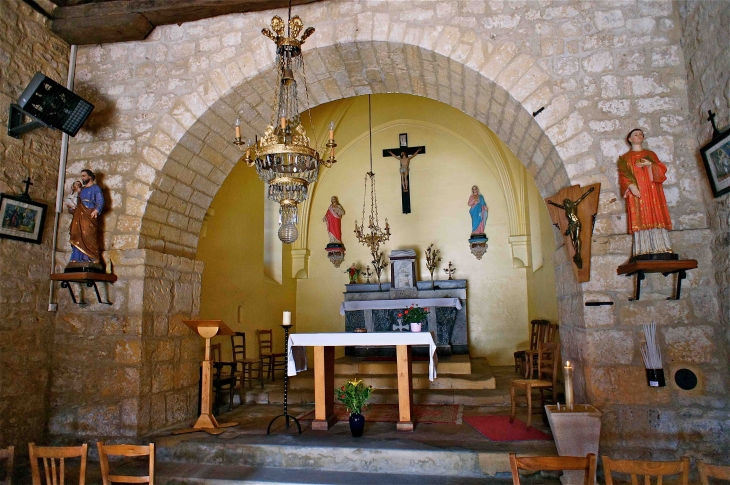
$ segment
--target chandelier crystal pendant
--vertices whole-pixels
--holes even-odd
[[[254,144],[242,142],[240,120],[236,119],[234,143],[244,154],[239,161],[243,161],[250,167],[255,167],[260,179],[268,185],[267,197],[280,205],[280,225],[278,236],[283,243],[292,244],[298,237],[297,223],[298,205],[307,199],[309,186],[317,180],[320,164],[330,168],[335,162],[334,122],[330,123],[328,141],[320,151],[328,154],[328,158],[322,158],[317,148],[316,135],[313,149],[301,122],[298,103],[297,82],[294,77],[294,70],[300,69],[304,72],[301,44],[316,30],[312,27],[307,28],[298,40],[304,22],[297,16],[291,17],[291,1],[286,36],[284,21],[278,16],[274,16],[271,22],[271,30],[264,28],[261,33],[276,43],[278,81],[271,123],[260,138],[256,137]],[[306,77],[304,79],[305,94],[307,92]],[[307,95],[307,111],[310,109]]]
[[[380,245],[389,240],[391,234],[387,218],[385,220],[385,224],[384,228],[380,228],[377,201],[377,196],[374,181],[375,174],[372,167],[373,162],[372,153],[372,125],[371,102],[370,95],[368,95],[369,121],[369,138],[370,170],[365,176],[362,219],[360,226],[355,220],[355,233],[359,242],[370,249],[373,264],[380,286],[381,273],[388,263],[379,251]],[[367,232],[364,226],[368,192],[368,181],[370,186],[370,212],[368,221]]]

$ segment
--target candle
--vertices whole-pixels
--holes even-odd
[[[286,119],[285,117],[281,117],[280,122],[280,126],[283,131],[286,127]]]
[[[329,139],[332,140],[334,139],[334,121],[331,121],[329,125]]]
[[[568,411],[573,411],[573,402],[574,398],[573,391],[573,366],[567,360],[564,369],[565,398],[566,403],[566,407]]]
[[[291,324],[291,312],[287,311],[284,311],[283,314],[283,325],[288,326],[292,325]]]
[[[241,138],[241,131],[240,124],[240,120],[241,119],[237,118],[235,124],[234,123],[235,129],[235,135],[237,139]]]

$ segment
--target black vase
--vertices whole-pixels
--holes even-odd
[[[364,416],[358,413],[352,413],[349,418],[349,422],[351,431],[353,437],[361,437],[363,433],[365,422]]]

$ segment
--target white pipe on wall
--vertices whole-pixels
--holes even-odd
[[[55,211],[52,243],[50,273],[53,274],[55,270],[57,248],[59,221],[63,208],[62,204],[64,192],[66,166],[68,153],[69,135],[62,132],[62,139],[58,173],[57,189],[55,207]],[[77,54],[77,45],[72,45],[70,50],[68,74],[66,88],[73,92],[74,84],[76,58]],[[54,301],[54,281],[51,280],[49,284],[49,300],[48,311],[57,311],[57,305]]]

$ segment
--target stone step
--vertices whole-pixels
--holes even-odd
[[[397,365],[395,361],[368,361],[363,358],[349,357],[343,357],[335,360],[335,374],[340,375],[356,375],[397,374]],[[438,364],[438,374],[470,374],[473,372],[472,367],[474,364],[468,355],[455,355],[453,356],[440,358]],[[412,370],[414,374],[428,374],[429,361],[417,360],[412,362]],[[486,359],[474,359],[483,362],[476,362],[477,365],[486,365]]]
[[[489,389],[478,390],[458,389],[419,389],[413,391],[413,404],[459,404],[471,406],[510,406],[510,401],[509,391]],[[256,400],[247,398],[247,402],[251,403],[255,402],[261,404],[267,403],[274,404],[282,404],[284,399],[283,389],[272,389],[256,395]],[[314,403],[314,391],[310,389],[296,389],[288,391],[288,402],[292,404]],[[397,389],[382,389],[373,393],[370,400],[371,403],[377,403],[398,404],[398,399]]]
[[[394,484],[405,485],[504,485],[513,484],[510,478],[493,478],[445,477],[437,475],[418,475],[329,471],[273,468],[269,467],[260,468],[243,466],[207,465],[171,463],[165,463],[159,468],[155,482],[164,485],[180,485],[185,484],[208,485],[350,485]],[[558,480],[539,483],[552,483],[559,484]]]
[[[486,483],[473,480],[491,478],[506,478],[510,477],[509,451],[530,455],[555,455],[554,442],[506,443],[494,443],[486,451],[461,448],[441,448],[407,440],[363,440],[354,445],[352,437],[338,437],[331,434],[323,438],[300,435],[259,436],[251,435],[229,439],[188,438],[182,441],[174,438],[156,438],[156,462],[161,466],[159,476],[170,477],[165,483],[304,483],[334,484],[382,483],[457,484]],[[204,481],[176,482],[172,480],[196,479]],[[228,480],[219,482],[205,481],[213,479]],[[394,479],[384,478],[393,475]]]
[[[427,373],[419,374],[414,373],[412,379],[413,389],[469,389],[473,390],[484,389],[495,389],[496,383],[494,376],[490,375],[466,374],[447,374],[439,372],[438,378],[433,381],[429,381]],[[334,380],[336,385],[355,379],[360,379],[377,389],[397,389],[398,385],[397,373],[391,374],[336,374]],[[291,390],[314,389],[314,375],[312,370],[299,373],[296,377],[290,377],[289,385]]]

